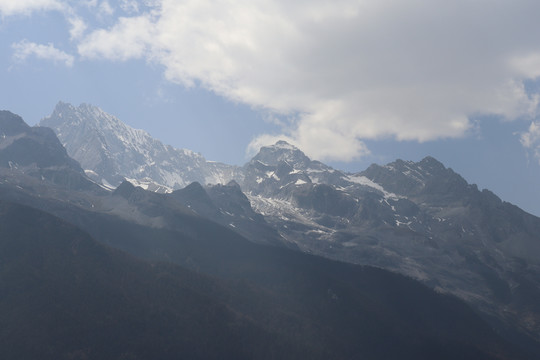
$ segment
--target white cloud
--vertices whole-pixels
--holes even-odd
[[[88,7],[89,8],[94,8],[98,5],[98,1],[96,0],[81,0],[80,3],[84,6]]]
[[[521,134],[520,141],[525,148],[532,153],[535,158],[540,162],[540,122],[532,122],[527,132]]]
[[[113,15],[114,14],[114,10],[111,6],[108,1],[102,1],[100,5],[99,6],[99,11],[102,15],[109,16]]]
[[[3,16],[10,16],[18,14],[22,14],[27,15],[34,11],[57,10],[61,10],[64,6],[62,2],[57,0],[0,0],[0,14]]]
[[[72,16],[67,19],[69,23],[70,27],[70,37],[73,41],[74,40],[81,38],[84,33],[87,29],[87,25],[82,18],[76,16]]]
[[[12,48],[14,49],[14,58],[18,61],[22,61],[26,60],[29,56],[34,56],[40,59],[50,60],[56,63],[59,62],[64,64],[69,67],[73,66],[74,61],[74,57],[54,47],[54,45],[50,43],[46,45],[38,44],[32,42],[28,42],[27,40],[20,41],[22,42],[12,44]]]
[[[133,58],[140,58],[144,56],[152,56],[148,52],[155,34],[154,26],[148,15],[134,18],[120,18],[117,24],[110,30],[97,30],[92,33],[78,46],[78,50],[81,56],[89,58],[104,58],[121,61]]]
[[[86,30],[87,26],[85,22],[77,13],[76,9],[69,5],[69,1],[63,0],[0,0],[0,13],[3,17],[17,15],[21,14],[26,15],[30,15],[35,11],[58,11],[63,14],[69,26],[70,39],[75,40],[80,38]],[[96,6],[95,0],[91,1],[85,1],[73,2],[75,5],[89,7]]]
[[[114,27],[93,31],[78,46],[82,57],[120,60],[143,58],[163,65],[168,80],[188,86],[198,85],[230,99],[292,118],[279,136],[263,135],[252,142],[252,147],[279,138],[285,138],[302,147],[309,154],[320,159],[350,160],[368,152],[361,140],[385,137],[423,141],[466,135],[472,126],[471,117],[481,114],[494,114],[503,119],[534,118],[540,97],[528,95],[522,81],[540,77],[540,45],[536,36],[540,31],[540,3],[536,0],[497,1],[489,0],[415,0],[411,1],[391,0],[301,0],[292,2],[283,0],[223,0],[219,2],[207,0],[156,0],[152,10],[130,17],[120,17]]]
[[[139,11],[139,5],[138,1],[134,0],[121,0],[120,3],[120,7],[124,12],[131,13],[138,13]]]

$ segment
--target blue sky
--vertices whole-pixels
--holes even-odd
[[[539,1],[456,0],[452,2],[433,0],[400,1],[396,0],[317,0],[307,1],[257,0],[187,1],[160,0],[130,1],[0,0],[0,108],[18,113],[31,125],[51,113],[57,101],[94,104],[134,127],[144,129],[165,143],[199,152],[208,159],[242,165],[259,146],[284,138],[304,150],[311,157],[348,171],[361,171],[372,163],[387,163],[399,158],[417,161],[430,154],[471,181],[534,214],[540,215],[540,122],[538,118],[540,62],[540,25],[536,17],[540,12]]]

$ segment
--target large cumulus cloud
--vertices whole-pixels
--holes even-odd
[[[523,81],[536,79],[540,74],[540,23],[535,16],[540,13],[540,2],[524,0],[457,0],[453,1],[431,0],[332,0],[289,1],[279,0],[156,0],[145,3],[145,9],[140,11],[135,2],[130,2],[133,11],[117,18],[113,26],[90,31],[77,42],[80,57],[121,61],[140,57],[163,66],[167,79],[185,86],[201,86],[229,99],[276,113],[284,122],[281,134],[262,134],[251,142],[252,148],[284,137],[318,159],[351,160],[369,152],[361,140],[390,137],[400,140],[428,141],[440,138],[464,136],[470,130],[473,116],[491,114],[501,119],[535,118],[539,97],[527,92]]]

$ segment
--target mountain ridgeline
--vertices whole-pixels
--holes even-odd
[[[437,291],[454,294],[468,302],[503,328],[511,326],[540,342],[540,235],[540,219],[500,199],[488,190],[480,190],[430,156],[418,162],[398,160],[383,166],[374,164],[361,173],[345,173],[307,157],[301,150],[283,141],[273,145],[261,148],[258,154],[241,168],[231,166],[228,172],[248,199],[253,210],[263,216],[262,221],[252,221],[257,217],[237,211],[247,206],[238,204],[239,196],[227,196],[228,201],[215,206],[213,215],[204,211],[196,202],[207,203],[206,196],[191,197],[188,205],[193,209],[257,242],[280,243],[287,247],[337,260],[380,267],[407,275],[423,282]],[[74,125],[89,122],[80,112],[103,113],[98,109],[85,104],[77,108],[60,103],[52,114],[42,124],[60,124],[53,128],[59,134],[65,133],[65,128],[81,130],[87,127]],[[210,194],[229,182],[230,178],[201,182],[202,176],[189,177],[205,168],[192,166],[188,175],[182,167],[176,169],[186,183],[196,181],[206,186],[205,193]],[[86,155],[68,149],[81,148],[72,136],[63,141],[71,156],[83,163]],[[107,138],[127,139],[126,133],[103,130],[114,126],[100,126]],[[154,189],[166,185],[158,178],[139,178],[134,180],[153,184]],[[159,164],[156,158],[146,158],[149,164]],[[60,113],[67,119],[80,119],[67,121],[55,114]],[[85,133],[85,137],[92,138],[92,132]],[[267,231],[270,226],[278,236]],[[134,165],[129,174],[136,173]],[[127,147],[123,153],[132,152]],[[210,185],[218,182],[223,185]]]
[[[51,115],[41,121],[40,126],[53,128],[71,156],[79,162],[87,172],[88,176],[109,186],[116,187],[126,178],[153,191],[163,192],[184,187],[195,181],[202,183],[223,183],[233,180],[236,168],[219,163],[206,161],[201,155],[185,149],[176,149],[153,138],[145,131],[131,128],[113,116],[94,106],[83,104],[78,107],[60,102]]]
[[[5,295],[0,305],[1,330],[0,347],[6,358],[81,359],[168,359],[172,358],[299,359],[531,359],[539,357],[539,219],[503,201],[488,191],[481,191],[431,157],[417,163],[398,160],[385,166],[374,165],[359,174],[345,173],[308,158],[299,149],[282,141],[265,148],[242,168],[209,162],[186,150],[175,150],[90,105],[73,106],[62,103],[40,124],[52,126],[68,153],[49,129],[28,127],[18,116],[4,111],[0,117],[0,198],[0,291]],[[32,146],[12,145],[25,138]]]
[[[46,179],[74,188],[91,188],[96,186],[85,177],[82,169],[78,162],[69,157],[66,151],[52,130],[48,128],[28,126],[22,118],[7,111],[0,111],[0,166]]]

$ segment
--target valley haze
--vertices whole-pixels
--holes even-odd
[[[92,169],[85,169],[71,158],[51,127],[28,126],[20,117],[8,111],[0,111],[0,240],[2,267],[0,282],[7,297],[0,315],[9,321],[0,338],[0,346],[9,357],[33,357],[47,343],[47,352],[40,352],[40,358],[79,357],[110,359],[121,357],[166,358],[182,353],[189,358],[284,358],[454,359],[529,359],[540,355],[540,311],[538,299],[540,292],[540,219],[471,184],[431,156],[417,162],[398,160],[383,166],[373,165],[361,173],[345,173],[306,156],[300,149],[282,140],[263,148],[243,167],[212,163],[191,151],[171,149],[93,106],[59,103],[53,114],[42,122],[50,122],[68,147],[73,139],[86,151],[70,148],[82,163],[91,159]],[[185,164],[171,177],[169,164],[177,159]],[[215,184],[192,182],[195,178],[219,180]],[[131,182],[121,179],[119,171],[130,171]],[[108,336],[117,332],[127,336]]]
[[[298,148],[284,141],[263,148],[243,167],[208,161],[201,155],[185,149],[177,149],[164,145],[142,130],[134,130],[115,117],[92,105],[84,104],[77,106],[60,102],[50,116],[43,119],[39,125],[52,127],[70,155],[81,163],[88,176],[113,190],[125,180],[153,192],[168,193],[199,214],[210,218],[255,242],[279,245],[338,260],[381,267],[415,278],[442,292],[456,295],[480,310],[504,322],[518,321],[527,333],[537,333],[540,320],[532,303],[524,306],[521,290],[528,286],[540,287],[533,274],[538,272],[540,219],[499,198],[489,190],[481,190],[429,155],[418,162],[398,160],[382,166],[373,164],[360,173],[346,173],[309,158]],[[523,272],[521,261],[527,262],[527,270]]]
[[[174,0],[0,0],[0,159],[0,354],[7,359],[221,359],[540,360],[540,23],[540,1],[440,0],[312,0],[308,1]]]

